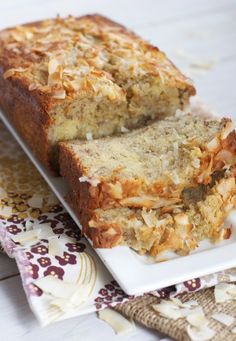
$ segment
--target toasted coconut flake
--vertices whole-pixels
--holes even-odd
[[[63,89],[59,90],[54,90],[52,93],[52,97],[56,99],[65,99],[66,97],[66,91]]]
[[[217,150],[220,144],[218,137],[214,137],[216,138],[213,138],[210,142],[206,144],[206,148],[210,151],[214,151]]]
[[[187,215],[183,213],[178,213],[180,214],[175,215],[174,219],[177,224],[184,225],[188,225],[189,223],[189,219]]]
[[[228,240],[231,236],[232,232],[232,228],[230,227],[226,228],[224,228],[220,231],[218,239],[215,240],[217,241]]]
[[[218,154],[216,155],[215,159],[218,160],[222,161],[226,163],[231,163],[234,158],[234,154],[231,152],[227,150],[223,149],[224,150],[220,150]]]
[[[57,73],[57,69],[60,64],[58,60],[56,58],[52,58],[49,60],[48,67],[48,74],[50,75],[55,73],[56,71]]]
[[[24,69],[20,67],[19,68],[15,68],[9,69],[3,74],[3,78],[6,79],[12,76],[16,73],[21,73],[27,70],[25,69]]]
[[[32,32],[30,31],[25,31],[25,36],[27,40],[31,40],[34,36]]]
[[[204,169],[202,173],[197,177],[197,182],[200,183],[207,184],[211,178],[212,169],[213,163],[213,157],[211,157],[211,159],[206,169]]]
[[[234,125],[232,121],[228,121],[225,126],[222,130],[221,134],[221,138],[222,140],[227,138],[227,137],[234,129]]]
[[[28,201],[28,205],[31,207],[36,208],[42,208],[43,204],[43,197],[39,195],[35,195],[37,194],[33,195]]]
[[[128,334],[126,333],[134,332],[136,328],[134,322],[131,320],[126,319],[126,318],[117,312],[111,309],[107,308],[98,312],[98,314],[99,318],[106,322],[112,327],[116,334],[121,335]]]
[[[197,307],[191,311],[190,312],[186,317],[186,319],[193,327],[200,328],[207,326],[209,322],[205,316],[204,312],[203,311],[202,307],[198,306],[200,307]]]
[[[192,161],[192,166],[197,169],[200,168],[200,159],[196,158],[193,160]]]
[[[82,182],[86,182],[90,183],[93,187],[96,187],[100,182],[100,180],[98,179],[92,178],[86,177],[88,176],[83,176],[79,178],[79,180],[82,184]]]
[[[177,158],[179,153],[179,144],[176,142],[174,142],[173,145],[173,149],[175,157]]]
[[[179,202],[180,200],[181,199],[170,198],[172,199],[156,198],[147,196],[144,196],[140,197],[128,197],[120,201],[121,205],[126,207],[131,206],[133,206],[139,208],[144,208],[142,207],[151,208],[158,208],[171,205]]]
[[[31,91],[36,90],[38,87],[39,86],[35,83],[31,83],[33,84],[30,84],[28,88],[30,92]]]
[[[12,29],[11,34],[12,37],[15,41],[20,42],[24,41],[24,39],[23,35],[16,31],[13,31]]]
[[[189,325],[187,327],[187,332],[192,341],[204,341],[211,340],[215,335],[215,331],[206,326],[201,328],[191,327],[193,326]]]
[[[117,181],[117,182],[113,184],[111,183],[109,184],[109,188],[108,192],[113,198],[118,199],[122,199],[123,195],[123,191],[121,183]]]
[[[143,209],[141,213],[143,219],[145,223],[148,227],[155,227],[157,224],[157,218],[154,210],[153,212],[152,210],[148,212],[147,211],[146,209]]]
[[[121,128],[121,133],[128,133],[130,130],[127,128],[123,126]]]
[[[217,192],[222,196],[224,200],[226,199],[233,190],[235,190],[235,179],[233,176],[232,178],[224,179],[219,183],[216,187]]]
[[[89,133],[86,133],[86,138],[88,141],[92,141],[93,140],[93,136],[91,132],[87,132]]]
[[[172,179],[175,185],[181,184],[180,183],[180,179],[176,171],[173,171],[172,174]]]
[[[169,223],[169,219],[167,218],[163,219],[158,220],[155,226],[158,227],[167,225]]]
[[[3,218],[7,218],[11,216],[12,214],[12,208],[9,206],[1,206],[0,209],[0,216],[5,217]]]
[[[175,115],[177,117],[181,117],[187,114],[186,113],[186,112],[182,110],[178,109],[177,108]]]
[[[212,316],[212,318],[221,323],[227,326],[230,326],[234,321],[234,317],[231,316],[221,312],[217,313],[214,313]]]

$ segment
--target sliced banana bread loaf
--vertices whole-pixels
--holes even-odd
[[[177,109],[183,108],[191,95],[195,94],[195,89],[191,83],[167,58],[163,52],[143,40],[122,26],[98,15],[91,15],[78,18],[70,16],[64,19],[58,18],[11,28],[0,32],[0,104],[36,155],[50,170],[53,164],[57,169],[57,142],[62,140],[83,139],[91,137],[97,138],[108,135],[116,134],[126,129],[131,129],[144,125],[147,121],[164,116],[173,115]]]
[[[155,256],[166,251],[173,251],[185,255],[196,248],[201,240],[208,238],[213,242],[217,242],[224,239],[228,239],[231,234],[231,230],[229,226],[223,226],[224,220],[235,205],[236,194],[236,190],[234,170],[230,173],[217,181],[213,187],[206,186],[205,198],[194,203],[190,202],[186,204],[182,202],[178,204],[171,205],[162,208],[149,210],[145,209],[117,208],[106,210],[99,209],[93,210],[81,210],[79,209],[75,198],[71,198],[74,207],[82,224],[85,233],[92,241],[94,246],[100,248],[109,248],[118,245],[127,245],[143,254],[145,253]]]
[[[93,209],[100,208],[107,209],[116,207],[155,208],[167,206],[185,201],[192,201],[201,200],[205,194],[205,185],[213,185],[216,180],[223,176],[226,168],[235,164],[236,146],[236,136],[231,120],[227,119],[215,120],[206,120],[198,116],[189,115],[178,117],[170,117],[151,124],[147,127],[128,133],[121,137],[109,137],[97,140],[81,142],[77,141],[61,143],[60,148],[60,159],[61,173],[69,184],[74,197],[78,199],[76,204],[81,208]]]

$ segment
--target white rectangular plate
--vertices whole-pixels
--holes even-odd
[[[233,211],[227,221],[228,224],[232,224],[233,228],[233,232],[231,237],[228,241],[224,241],[217,245],[214,245],[206,241],[202,242],[198,249],[190,255],[182,257],[171,256],[169,260],[159,263],[153,263],[148,257],[140,256],[129,248],[124,246],[116,247],[112,249],[95,249],[98,255],[113,276],[127,294],[136,295],[173,285],[190,279],[220,271],[231,267],[236,266],[236,211]],[[68,190],[66,183],[61,177],[52,177],[49,173],[35,157],[16,131],[4,114],[0,110],[0,117],[4,123],[33,163],[79,227],[81,226],[77,217],[64,198]]]

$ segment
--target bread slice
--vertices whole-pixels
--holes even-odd
[[[61,173],[67,181],[77,200],[79,208],[93,209],[100,208],[105,209],[121,207],[142,208],[158,208],[186,201],[194,202],[201,200],[205,195],[205,185],[213,185],[216,179],[223,175],[226,168],[235,164],[236,146],[236,134],[230,119],[212,120],[206,120],[198,116],[188,115],[169,117],[154,123],[144,128],[128,133],[121,137],[109,137],[97,140],[81,142],[76,141],[61,143],[60,150],[60,161]]]
[[[165,54],[122,26],[108,19],[98,15],[89,15],[78,18],[70,16],[64,19],[58,18],[15,27],[0,32],[0,104],[35,154],[49,169],[57,167],[57,143],[64,140],[94,138],[115,134],[144,125],[151,120],[165,116],[172,115],[187,104],[190,96],[196,93],[192,84],[167,58]]]
[[[146,253],[155,256],[168,251],[178,252],[179,254],[184,255],[197,248],[201,240],[208,238],[213,242],[217,242],[229,238],[231,234],[231,230],[229,226],[223,226],[224,220],[235,205],[236,193],[235,176],[233,171],[215,183],[211,189],[208,185],[205,198],[199,202],[186,204],[181,203],[157,209],[151,209],[117,208],[106,210],[99,209],[93,210],[80,210],[74,197],[72,202],[84,229],[85,234],[92,240],[94,247],[101,248],[109,248],[119,245],[127,245],[142,254]]]

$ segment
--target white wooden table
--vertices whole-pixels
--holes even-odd
[[[108,16],[128,26],[144,37],[160,47],[183,71],[194,79],[199,95],[214,108],[222,114],[229,115],[236,119],[236,0],[200,0],[196,1],[186,0],[118,0],[69,0],[0,0],[0,28],[26,22],[55,16],[58,12],[62,16],[69,14],[78,15],[97,12]],[[136,334],[127,336],[116,336],[110,327],[100,320],[93,314],[61,322],[41,329],[30,310],[22,287],[20,278],[14,261],[0,254],[0,341],[15,341],[19,340],[30,341],[66,341],[121,340],[147,341],[164,339],[161,335],[138,326]]]

